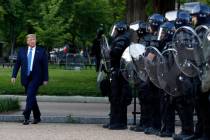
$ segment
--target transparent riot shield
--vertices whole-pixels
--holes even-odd
[[[153,84],[160,88],[161,88],[160,81],[159,83],[158,76],[158,67],[160,67],[160,64],[158,60],[163,60],[163,56],[162,55],[157,48],[153,47],[148,47],[146,48],[145,57],[145,68],[149,78]]]
[[[138,82],[137,80],[137,76],[135,72],[136,71],[134,66],[133,63],[131,56],[129,52],[129,47],[127,47],[123,53],[120,61],[120,70],[125,80],[126,80],[131,84],[137,83]]]
[[[131,44],[129,47],[130,54],[133,61],[134,66],[138,77],[143,81],[147,81],[148,80],[148,76],[146,71],[145,68],[145,55],[144,57],[145,53],[145,46],[141,44]]]
[[[196,26],[195,30],[201,41],[203,42],[207,32],[209,28],[207,25],[201,25],[197,27]]]
[[[204,59],[202,70],[201,81],[202,79],[202,91],[205,92],[209,91],[210,87],[210,29],[209,29],[206,34],[203,41],[202,47],[203,49]]]
[[[103,35],[100,43],[101,52],[102,60],[102,64],[104,65],[105,71],[110,72],[110,49],[107,39],[105,35]]]
[[[175,55],[175,61],[182,72],[186,75],[190,77],[194,77],[200,74],[200,70],[199,67],[202,63],[203,61],[203,52],[201,47],[201,43],[200,39],[196,33],[191,27],[187,26],[183,26],[183,27],[178,28],[173,37],[173,47],[176,51],[177,52]]]
[[[176,50],[174,49],[168,49],[162,52],[163,57],[158,57],[157,60],[158,65],[159,63],[157,70],[157,75],[159,82],[161,88],[167,93],[172,96],[179,96],[183,94],[184,94],[184,89],[183,89],[185,84],[184,83],[186,77],[185,77],[178,67],[176,63],[174,58],[174,54],[176,54]]]

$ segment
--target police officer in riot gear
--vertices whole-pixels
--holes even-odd
[[[175,23],[176,29],[177,29],[182,26],[191,26],[191,18],[190,14],[186,11],[178,11],[177,13],[177,17],[175,21]]]
[[[139,21],[138,25],[139,23],[139,26],[136,32],[138,36],[138,43],[142,44],[146,46],[148,45],[149,41],[149,39],[147,39],[148,31],[147,32],[148,28],[147,22],[146,24],[144,21],[143,21]]]
[[[192,140],[200,138],[198,139],[202,140],[209,140],[210,138],[210,103],[208,100],[208,99],[210,95],[210,91],[203,93],[202,94],[201,87],[201,82],[199,78],[198,77],[194,79],[194,83],[196,84],[195,95],[196,93],[195,104],[195,109],[197,114],[197,118],[198,120],[196,125],[195,134],[192,136],[185,139],[187,140]],[[210,10],[209,6],[202,4],[198,4],[193,7],[189,11],[192,17],[192,23],[194,27],[196,27],[200,25],[210,25]]]
[[[194,107],[194,88],[193,90],[194,84],[190,84],[193,83],[194,79],[188,77],[183,74],[182,77],[184,77],[185,81],[183,84],[188,84],[188,89],[190,90],[184,91],[183,90],[183,95],[178,97],[174,97],[172,100],[172,106],[178,113],[179,117],[181,121],[182,130],[181,133],[177,134],[174,134],[173,137],[174,140],[182,140],[193,135],[194,131],[193,117]],[[191,26],[191,17],[187,11],[178,11],[177,17],[175,21],[175,26],[178,28],[184,26]]]
[[[120,21],[115,24],[115,25],[112,31],[112,34],[113,40],[111,44],[110,58],[111,60],[111,85],[110,106],[110,110],[111,108],[110,117],[110,121],[108,125],[103,126],[104,128],[108,128],[112,130],[116,130],[125,129],[127,128],[127,106],[131,103],[132,99],[132,95],[131,90],[129,86],[129,84],[123,77],[120,71],[120,60],[122,55],[124,51],[130,44],[130,34],[128,31],[128,26],[125,22],[121,21]]]
[[[147,104],[147,117],[148,121],[147,123],[147,127],[144,131],[145,134],[158,134],[161,128],[161,124],[160,109],[160,94],[162,91],[158,88],[149,80],[150,81],[146,84],[144,92],[147,93],[144,99],[146,101],[143,103]],[[155,47],[160,50],[161,50],[159,42],[157,39],[157,35],[158,31],[160,25],[165,22],[165,18],[162,15],[155,13],[148,18],[148,22],[149,26],[148,25],[149,36],[149,40],[150,40],[146,47],[151,46]]]
[[[191,17],[192,15],[192,22],[193,26],[198,27],[196,26],[210,24],[210,9],[208,5],[201,4],[197,4],[199,5],[196,5],[190,9],[190,12],[189,10]]]
[[[144,130],[150,126],[149,122],[151,121],[149,117],[148,110],[152,108],[147,108],[150,107],[147,97],[149,95],[147,95],[149,90],[148,86],[148,82],[149,81],[145,82],[139,79],[140,81],[137,85],[136,83],[136,87],[138,91],[138,96],[140,107],[140,113],[141,111],[140,118],[140,122],[136,126],[130,127],[130,131],[131,130],[138,132],[144,132]],[[136,32],[138,36],[138,43],[142,44],[146,46],[148,46],[148,45],[150,41],[148,35],[147,28],[148,26],[146,25],[148,24],[143,21],[139,21],[139,24],[138,28]]]
[[[161,137],[171,137],[172,135],[175,131],[175,111],[172,105],[171,100],[172,102],[172,97],[168,94],[164,92],[162,92],[161,97],[160,103],[161,115],[161,129],[159,134],[157,134]],[[162,49],[163,47],[163,51],[169,48],[171,48],[172,43],[172,39],[173,35],[174,34],[176,29],[174,24],[171,22],[164,22],[160,27],[158,34],[158,40],[160,41],[160,45]],[[172,57],[174,56],[169,56]],[[168,59],[170,59],[169,57]]]
[[[95,56],[96,66],[96,71],[98,72],[99,70],[101,58],[101,51],[100,44],[103,33],[104,35],[104,30],[103,26],[99,27],[97,30],[96,37],[93,41],[92,47],[91,50],[91,56]]]

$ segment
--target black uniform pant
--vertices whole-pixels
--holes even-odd
[[[193,118],[194,106],[194,97],[191,95],[185,95],[177,97],[171,97],[168,95],[166,95],[166,96],[162,98],[162,113],[162,126],[161,131],[164,131],[172,133],[175,131],[175,112],[176,110],[181,121],[182,132],[186,133],[187,134],[193,134],[194,130]]]
[[[198,97],[198,103],[197,101],[199,108],[197,108],[197,112],[201,114],[199,114],[197,115],[201,117],[197,118],[200,119],[201,124],[202,128],[201,128],[203,132],[202,133],[210,139],[210,103],[208,99],[210,95],[210,92],[206,92],[204,93],[200,93]]]
[[[131,103],[132,99],[132,96],[131,89],[129,86],[129,84],[123,77],[120,73],[116,71],[117,72],[113,72],[111,76],[111,91],[110,100],[111,108],[110,106],[111,111],[110,118],[110,125],[120,124],[127,125],[127,106]]]
[[[140,107],[140,119],[139,126],[145,127],[145,128],[149,127],[149,122],[151,121],[150,119],[152,118],[149,118],[149,111],[147,110],[151,110],[148,98],[147,97],[149,93],[148,94],[149,90],[149,86],[148,82],[140,81],[141,82],[137,84],[136,87],[138,90],[138,96]]]
[[[140,125],[146,128],[151,127],[152,127],[159,130],[161,125],[160,114],[160,92],[159,88],[158,88],[150,81],[144,82],[142,80],[138,87],[139,92],[138,96],[140,103],[140,108],[141,114],[140,121]]]
[[[26,101],[26,106],[24,111],[23,114],[25,118],[25,119],[29,120],[30,118],[31,111],[33,111],[33,115],[35,119],[40,119],[41,114],[39,108],[36,97],[37,92],[39,87],[38,83],[35,83],[30,75],[28,78],[28,83],[29,84],[25,85],[25,92],[27,96]]]
[[[172,103],[172,97],[169,95],[165,93],[164,93],[162,94],[161,95],[161,132],[174,133],[175,131],[175,108],[173,104]]]

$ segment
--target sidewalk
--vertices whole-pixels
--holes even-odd
[[[90,124],[88,123],[100,124],[108,122],[109,106],[110,106],[107,98],[101,97],[94,97],[72,96],[61,97],[57,96],[37,96],[38,103],[42,114],[42,122],[63,123],[83,123]],[[23,120],[22,112],[23,112],[25,105],[25,96],[2,95],[0,98],[4,98],[8,97],[13,98],[18,98],[21,102],[21,110],[19,111],[1,114],[0,115],[0,121],[13,122],[17,122]],[[133,104],[131,104],[128,108],[128,121],[131,125],[133,122],[133,118],[132,114],[133,108]],[[139,107],[137,104],[137,108],[139,111]],[[138,115],[137,118],[139,118]]]

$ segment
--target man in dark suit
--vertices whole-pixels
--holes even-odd
[[[27,42],[28,47],[24,47],[20,48],[18,54],[16,63],[13,70],[11,81],[13,83],[15,83],[18,71],[21,66],[21,83],[25,88],[25,92],[27,96],[26,102],[26,106],[24,111],[23,114],[25,118],[23,122],[23,125],[28,125],[30,117],[31,111],[33,111],[33,113],[34,119],[32,123],[35,124],[39,123],[41,120],[40,118],[41,114],[37,103],[36,96],[39,86],[43,84],[43,85],[47,85],[48,81],[48,62],[46,52],[43,48],[36,46],[36,35],[34,34],[30,34],[26,36]]]

